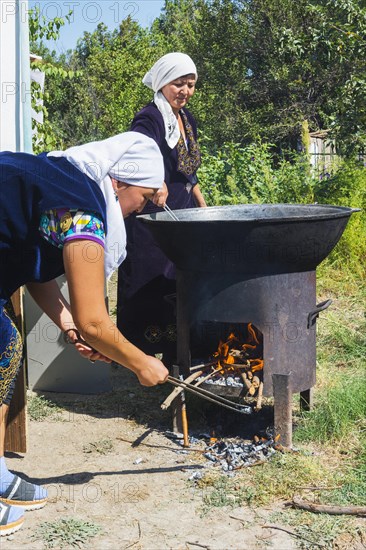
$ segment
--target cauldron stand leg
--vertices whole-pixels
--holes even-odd
[[[272,374],[274,402],[274,421],[275,435],[280,435],[280,442],[284,447],[291,448],[292,446],[292,398],[291,379],[289,374]]]

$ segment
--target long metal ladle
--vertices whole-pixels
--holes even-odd
[[[163,207],[164,209],[168,214],[174,221],[180,221],[179,219],[174,212],[170,209],[168,205],[165,204]]]

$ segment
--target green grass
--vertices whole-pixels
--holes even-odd
[[[334,549],[341,550],[350,550],[356,548],[362,548],[362,544],[363,536],[356,521],[348,516],[333,516],[326,514],[314,514],[298,510],[289,509],[279,513],[277,512],[271,515],[270,521],[278,525],[285,526],[299,537],[295,539],[298,547],[307,550],[314,550],[322,547],[328,550]]]
[[[299,451],[295,453],[277,453],[267,462],[258,466],[241,470],[231,479],[226,479],[222,473],[207,473],[198,486],[202,492],[203,512],[209,513],[210,508],[249,505],[254,508],[291,500],[295,495],[312,502],[337,506],[366,506],[366,317],[365,313],[366,291],[363,284],[349,274],[341,274],[329,268],[318,286],[319,301],[328,297],[334,300],[329,311],[322,313],[317,323],[317,383],[314,389],[314,408],[306,413],[294,412],[294,444]],[[335,548],[339,549],[362,548],[366,541],[366,531],[361,519],[350,516],[334,516],[291,509],[285,509],[271,520],[279,525],[285,525],[299,536],[293,539],[300,548]]]
[[[295,442],[316,441],[320,443],[335,442],[340,442],[344,441],[345,446],[349,445],[347,441],[352,431],[355,437],[362,438],[362,434],[365,430],[366,406],[366,380],[364,375],[357,373],[350,377],[349,373],[336,376],[332,382],[334,386],[325,389],[318,399],[313,410],[308,413],[303,414],[300,424],[295,433]]]
[[[27,401],[27,411],[30,419],[34,421],[54,420],[60,420],[62,415],[63,409],[48,400],[43,396],[31,396]]]
[[[108,438],[104,439],[101,439],[95,442],[92,442],[87,444],[83,446],[83,452],[86,453],[96,453],[104,455],[113,451],[114,449],[114,445],[112,440]]]
[[[31,537],[35,540],[41,540],[44,544],[46,548],[62,548],[79,547],[85,545],[90,539],[94,537],[102,531],[101,527],[95,524],[86,521],[70,518],[63,518],[54,522],[44,522],[38,527],[38,532]]]

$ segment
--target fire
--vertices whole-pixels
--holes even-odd
[[[250,322],[246,327],[247,337],[244,339],[233,332],[230,333],[226,341],[220,340],[217,350],[211,355],[210,360],[207,364],[200,365],[203,369],[198,372],[199,377],[196,384],[207,383],[222,385],[243,387],[240,390],[240,395],[243,399],[250,398],[255,400],[254,410],[259,411],[262,407],[262,403],[264,388],[262,371],[264,367],[263,352],[263,339],[259,330],[257,330]]]
[[[232,331],[225,342],[220,341],[217,351],[213,355],[213,359],[217,359],[217,369],[221,375],[227,375],[239,370],[243,369],[249,373],[254,373],[263,370],[264,362],[261,356],[261,343],[258,335],[251,322],[247,326],[248,335],[245,342],[241,342],[241,338],[234,333]]]

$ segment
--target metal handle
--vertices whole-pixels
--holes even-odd
[[[308,314],[308,322],[307,327],[310,328],[315,324],[316,320],[318,317],[320,312],[325,310],[331,305],[332,301],[333,300],[329,299],[327,300],[322,302],[316,305],[316,309],[315,309]]]

